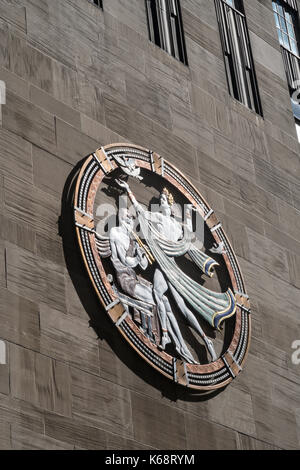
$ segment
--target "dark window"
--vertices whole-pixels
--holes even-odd
[[[299,56],[299,43],[297,27],[297,12],[290,7],[289,5],[277,0],[272,2],[276,25],[278,35],[280,44],[288,50],[294,54]]]
[[[296,0],[274,0],[272,4],[277,32],[281,48],[282,55],[289,88],[292,103],[292,107],[295,119],[298,124],[300,119],[300,35],[299,17],[298,12]]]
[[[296,4],[292,1],[281,1],[277,0],[272,2],[277,32],[282,52],[289,87],[291,92],[294,92],[296,88],[300,88],[300,83],[296,84],[296,82],[300,80],[299,33],[299,18]],[[290,6],[294,4],[294,7]]]
[[[243,13],[244,13],[244,11],[243,4],[241,0],[224,0],[225,2],[226,3],[232,7],[233,7],[239,11]]]
[[[262,115],[262,109],[259,94],[249,36],[243,4],[242,0],[215,0],[218,21],[228,83],[229,91],[232,96],[251,109]]]
[[[92,3],[100,8],[103,8],[102,0],[87,0],[91,3]]]
[[[180,5],[179,0],[146,0],[146,5],[150,40],[163,49],[171,55],[185,64],[187,64],[187,59],[181,14]]]

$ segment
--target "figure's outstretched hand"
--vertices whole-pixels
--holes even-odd
[[[131,190],[130,189],[130,188],[127,182],[126,182],[123,180],[117,179],[115,180],[116,182],[119,186],[127,191]]]

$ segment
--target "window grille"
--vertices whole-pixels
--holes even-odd
[[[297,4],[295,0],[273,0],[272,4],[277,32],[282,54],[284,66],[290,93],[293,112],[297,126],[298,136],[299,134],[300,110],[300,33],[299,18]]]
[[[300,70],[299,37],[299,21],[297,7],[296,3],[290,0],[288,1],[284,1],[274,0],[272,4],[277,32],[281,48],[285,70],[290,91],[292,93],[298,88],[300,88]]]
[[[230,94],[249,108],[262,115],[262,110],[251,48],[248,29],[242,0],[215,0],[218,21],[224,58],[229,90]]]
[[[148,23],[149,34],[150,40],[163,49],[168,53],[180,61],[187,65],[187,58],[181,13],[179,0],[146,0],[146,4]]]

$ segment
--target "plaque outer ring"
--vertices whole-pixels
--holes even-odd
[[[74,220],[78,242],[87,272],[102,305],[120,333],[138,354],[148,363],[162,374],[174,382],[189,388],[204,391],[210,391],[222,388],[228,385],[242,370],[250,347],[251,329],[251,314],[250,305],[243,278],[236,256],[224,231],[214,212],[193,184],[172,164],[151,151],[142,147],[125,143],[110,144],[98,150],[86,159],[77,178],[74,201]],[[217,244],[223,242],[226,251],[223,255],[237,301],[234,332],[230,345],[225,353],[213,363],[201,365],[190,364],[171,356],[165,352],[160,350],[147,339],[128,315],[121,323],[124,308],[116,297],[108,280],[96,244],[96,239],[94,231],[93,210],[96,193],[104,177],[108,175],[117,168],[113,155],[135,158],[137,166],[144,168],[165,178],[169,183],[177,188],[191,203],[197,207],[199,212],[204,218]]]

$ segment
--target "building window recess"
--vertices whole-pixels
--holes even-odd
[[[146,0],[147,17],[148,21],[149,37],[151,41],[171,55],[186,65],[188,65],[184,36],[182,20],[179,0]]]
[[[246,106],[262,116],[262,109],[256,77],[247,24],[242,0],[215,0],[216,10],[220,33],[229,91],[231,95]]]
[[[298,140],[300,144],[300,119],[299,121],[296,119],[295,118],[296,129]]]
[[[300,31],[299,16],[296,0],[274,0],[272,4],[277,32],[280,45],[291,98],[293,112],[295,117],[298,136],[299,136],[300,110]]]
[[[102,0],[88,0],[89,2],[102,9],[103,9],[103,4]]]

